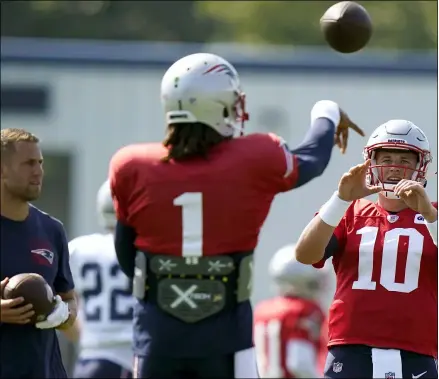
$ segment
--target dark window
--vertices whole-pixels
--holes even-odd
[[[1,85],[1,97],[0,101],[2,113],[19,113],[42,114],[47,112],[49,105],[49,92],[46,87],[25,85]]]

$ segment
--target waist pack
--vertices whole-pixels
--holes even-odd
[[[197,257],[181,257],[149,254],[138,251],[136,257],[135,272],[133,282],[133,295],[142,300],[156,303],[162,310],[187,323],[194,323],[218,313],[227,307],[249,300],[251,295],[252,283],[253,253],[239,253],[235,254]]]

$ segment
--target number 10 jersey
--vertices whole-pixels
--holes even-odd
[[[422,215],[408,208],[397,213],[389,213],[377,204],[362,198],[352,204],[333,233],[338,243],[329,245],[324,258],[313,266],[319,268],[323,267],[325,260],[331,256],[337,279],[337,285],[334,299],[329,311],[329,345],[360,344],[374,347],[400,349],[437,357],[438,313],[438,251],[427,229]]]

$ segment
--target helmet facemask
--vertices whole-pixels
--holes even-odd
[[[236,99],[233,105],[230,109],[226,107],[224,110],[224,116],[226,125],[238,132],[240,137],[244,134],[245,122],[249,120],[249,115],[246,111],[246,98],[245,93],[236,91],[235,93]]]
[[[381,185],[384,190],[381,193],[386,197],[390,199],[399,199],[399,196],[394,195],[394,189],[398,182],[398,181],[393,182],[385,181],[384,174],[384,170],[391,168],[401,170],[402,178],[407,178],[410,171],[412,174],[410,180],[416,181],[420,183],[425,187],[427,183],[426,177],[427,175],[428,166],[432,159],[429,151],[422,150],[417,147],[412,145],[393,143],[379,143],[371,146],[366,146],[363,152],[363,156],[365,160],[370,159],[371,163],[366,178],[366,183],[371,186]],[[418,157],[418,160],[415,168],[400,165],[390,164],[384,164],[378,165],[376,159],[376,152],[383,149],[384,150],[408,151],[416,153]]]

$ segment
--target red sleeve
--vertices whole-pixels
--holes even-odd
[[[265,173],[264,178],[272,191],[276,193],[288,191],[294,187],[298,178],[297,161],[295,155],[291,153],[285,141],[275,134],[270,133],[268,134],[257,134],[253,136],[259,140],[260,151],[258,158],[258,171]]]
[[[109,180],[117,219],[127,226],[128,224],[128,205],[127,188],[130,188],[132,180],[132,176],[130,175],[132,163],[129,150],[126,146],[114,154],[110,162],[109,171]]]
[[[324,267],[326,260],[328,259],[339,251],[343,250],[345,245],[346,237],[346,230],[347,220],[349,216],[349,212],[346,212],[339,224],[334,230],[333,235],[325,251],[324,257],[318,262],[313,264],[313,267],[320,269]],[[318,212],[315,215],[317,218]]]

